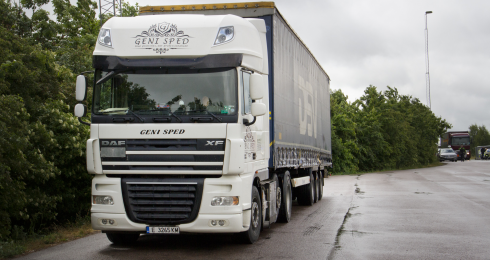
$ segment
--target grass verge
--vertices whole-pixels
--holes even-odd
[[[42,234],[27,235],[24,239],[0,242],[0,259],[7,259],[27,254],[77,239],[96,233],[101,232],[92,229],[90,221],[90,217],[79,220],[75,223],[69,224],[65,226],[54,226]]]

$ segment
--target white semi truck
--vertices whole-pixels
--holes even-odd
[[[240,233],[245,242],[252,243],[258,239],[261,229],[277,221],[290,222],[293,200],[302,205],[312,205],[322,198],[324,178],[332,164],[329,88],[329,77],[303,43],[286,22],[272,2],[141,7],[139,17],[113,17],[102,26],[93,55],[94,79],[90,125],[91,133],[86,148],[88,173],[93,174],[91,219],[93,228],[105,232],[109,240],[116,244],[135,242],[141,234],[178,234],[188,232],[211,233]],[[86,115],[87,78],[81,74],[77,79],[75,115],[80,119]]]

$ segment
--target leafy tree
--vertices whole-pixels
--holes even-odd
[[[137,3],[133,6],[131,5],[127,2],[122,2],[122,16],[125,17],[134,17],[139,15],[139,4]]]
[[[369,86],[361,97],[350,105],[347,101],[347,97],[343,95],[341,91],[335,91],[331,94],[332,132],[332,146],[334,166],[334,172],[371,171],[389,169],[395,169],[425,165],[434,161],[437,147],[436,145],[438,137],[450,124],[435,115],[417,99],[406,95],[400,95],[397,89],[389,87],[384,93],[378,92],[375,86]]]
[[[18,5],[7,0],[1,0],[0,5],[0,175],[0,193],[4,199],[0,203],[0,240],[6,240],[10,235],[12,230],[27,230],[32,233],[57,221],[61,223],[75,219],[77,215],[87,214],[90,206],[90,184],[92,176],[86,172],[84,154],[85,141],[88,137],[88,127],[80,126],[67,103],[74,104],[74,83],[78,68],[90,68],[92,59],[81,60],[81,65],[77,68],[74,55],[71,64],[69,59],[63,59],[63,53],[76,53],[82,57],[90,55],[95,44],[95,39],[85,44],[76,44],[86,36],[63,29],[72,28],[61,23],[50,20],[47,11],[38,8],[48,1],[22,1],[26,8],[31,8],[34,12],[30,19]],[[87,31],[76,29],[87,35],[90,30],[96,35],[98,28],[89,26],[98,22],[95,18],[95,4],[88,10],[93,12],[91,19],[85,19]],[[74,20],[80,20],[82,16],[77,16]],[[84,23],[72,22],[78,25]]]
[[[39,187],[44,184],[58,172],[53,163],[48,160],[38,147],[33,139],[41,137],[47,134],[45,127],[39,121],[35,122],[29,123],[30,115],[25,108],[23,101],[20,97],[12,95],[0,95],[0,194],[2,198],[0,202],[0,239],[5,239],[10,233],[12,223],[21,224],[31,222],[28,220],[36,220],[41,214],[46,219],[53,219],[55,215],[53,212],[59,197],[45,194]]]
[[[356,138],[356,123],[354,122],[356,110],[355,107],[348,103],[347,96],[343,94],[341,90],[337,90],[332,93],[330,102],[331,116],[331,136],[332,140],[333,172],[337,173],[342,172],[356,172],[358,169],[358,157],[359,151]]]
[[[472,124],[469,128],[469,134],[472,141],[470,147],[471,147],[471,151],[475,151],[476,146],[481,146],[490,145],[490,134],[489,132],[484,125],[479,126],[476,124]]]

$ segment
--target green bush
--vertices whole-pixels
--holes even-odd
[[[32,9],[33,13],[32,17],[28,17],[22,8],[8,0],[0,0],[0,7],[0,194],[3,198],[0,202],[0,241],[7,241],[11,239],[21,239],[21,233],[32,234],[55,223],[63,223],[76,220],[80,216],[87,215],[90,207],[90,187],[91,177],[85,169],[85,142],[89,135],[89,127],[80,124],[72,114],[72,108],[67,104],[74,104],[75,79],[78,69],[85,69],[91,66],[90,56],[94,46],[98,28],[94,10],[96,3],[85,0],[80,0],[77,6],[72,6],[68,1],[56,0],[55,14],[63,18],[63,23],[50,20],[46,11],[38,8],[49,1],[22,1],[24,8]],[[66,53],[72,54],[68,59]]]

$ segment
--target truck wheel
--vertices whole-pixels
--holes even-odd
[[[251,244],[257,241],[259,237],[262,224],[262,214],[261,203],[259,193],[257,187],[253,185],[252,190],[252,197],[251,214],[250,225],[249,230],[241,233],[240,234],[244,243]]]
[[[289,222],[291,217],[292,200],[292,193],[291,180],[289,171],[284,172],[284,176],[281,181],[282,193],[282,204],[280,208],[279,209],[278,222],[287,223]]]
[[[311,171],[309,175],[310,177],[310,183],[306,185],[301,186],[297,188],[297,194],[298,204],[308,206],[310,206],[314,204],[315,196],[315,188],[314,184],[315,184],[312,172]]]
[[[273,223],[277,222],[278,217],[279,213],[279,210],[282,206],[283,201],[282,198],[283,198],[282,193],[283,192],[281,184],[277,175],[278,174],[273,174],[271,179],[276,183],[276,219],[270,219],[271,223]],[[263,227],[262,228],[263,230]]]
[[[319,185],[318,189],[318,193],[317,191],[318,197],[318,201],[322,199],[323,195],[323,188],[324,184],[323,181],[324,181],[322,172],[320,171],[318,171],[318,187]]]
[[[108,232],[110,233],[106,233],[107,238],[115,245],[129,245],[137,241],[140,235],[139,233],[112,233]]]
[[[319,179],[317,177],[317,172],[313,172],[314,184],[314,202],[315,204],[318,200],[318,195]]]

